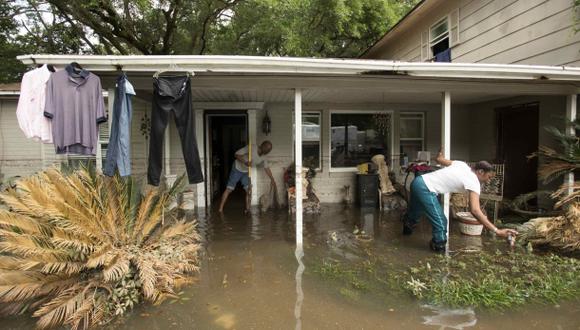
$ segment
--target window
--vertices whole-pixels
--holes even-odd
[[[416,159],[419,151],[423,151],[425,146],[424,135],[424,113],[401,113],[400,118],[400,154],[401,164],[403,165],[406,156],[408,161],[412,161]]]
[[[439,62],[451,62],[451,47],[459,43],[459,9],[456,9],[447,16],[443,18],[434,24],[427,30],[421,33],[421,56],[423,61],[432,60]]]
[[[391,122],[391,112],[361,113],[352,113],[336,112],[331,114],[331,130],[330,134],[331,146],[331,168],[352,168],[359,164],[370,161],[372,156],[379,154],[384,154],[388,160],[390,142]]]
[[[445,57],[441,56],[444,52],[448,51],[450,45],[449,42],[449,35],[448,20],[449,19],[445,18],[440,21],[430,28],[429,45],[431,52],[435,58],[435,61],[444,62],[450,62],[450,57]]]
[[[311,168],[318,169],[322,168],[321,167],[321,117],[320,113],[302,113],[302,145],[303,165]]]

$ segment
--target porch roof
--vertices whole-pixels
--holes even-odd
[[[352,104],[440,104],[441,92],[451,92],[454,104],[470,104],[523,95],[568,95],[580,93],[580,68],[573,67],[457,63],[427,63],[378,60],[240,56],[183,56],[179,55],[156,56],[132,55],[128,56],[106,55],[24,55],[17,57],[25,64],[52,64],[60,68],[74,60],[87,69],[99,74],[104,89],[113,88],[120,67],[130,75],[131,82],[138,91],[139,98],[150,99],[152,95],[151,75],[156,71],[168,71],[195,72],[195,77],[192,81],[192,96],[194,102],[274,102],[293,103],[295,88],[303,89],[303,102],[313,105],[317,103]]]
[[[580,86],[580,67],[466,63],[440,63],[406,62],[383,60],[351,59],[331,59],[249,56],[175,55],[156,56],[146,55],[52,55],[34,54],[16,57],[25,64],[50,64],[62,66],[75,61],[90,71],[113,72],[120,68],[127,72],[154,72],[162,70],[187,71],[198,73],[217,73],[279,75],[281,74],[357,76],[362,75],[385,75],[440,78],[475,79],[530,80],[573,82],[576,86]]]

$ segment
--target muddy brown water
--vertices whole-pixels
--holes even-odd
[[[383,294],[378,299],[376,295],[349,297],[340,294],[336,284],[308,270],[309,261],[325,257],[346,261],[361,258],[351,250],[328,245],[330,235],[352,232],[356,226],[374,238],[369,244],[374,250],[389,256],[396,267],[405,267],[432,255],[427,246],[430,236],[430,227],[423,222],[412,237],[402,237],[398,214],[381,214],[375,211],[324,204],[321,215],[304,217],[304,273],[299,272],[295,252],[294,220],[284,211],[245,216],[230,208],[223,215],[189,216],[198,218],[200,232],[204,238],[206,247],[197,283],[183,289],[182,300],[165,302],[159,306],[144,305],[134,309],[124,320],[104,327],[109,329],[349,329],[580,329],[580,306],[573,302],[564,302],[558,305],[527,306],[506,312],[493,312],[440,308],[425,305],[409,296]],[[488,238],[470,238],[460,235],[452,228],[451,249],[479,247],[495,249],[494,243]],[[28,316],[14,319],[3,319],[1,329],[30,329],[35,324]]]

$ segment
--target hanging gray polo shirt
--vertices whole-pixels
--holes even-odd
[[[69,153],[95,156],[98,144],[98,124],[107,121],[105,110],[100,78],[86,70],[76,70],[69,64],[64,70],[53,73],[47,84],[44,116],[51,119],[53,140],[57,154]]]

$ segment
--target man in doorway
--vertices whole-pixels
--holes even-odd
[[[481,210],[479,198],[481,190],[481,184],[489,181],[496,174],[491,164],[485,161],[480,161],[471,168],[465,163],[460,161],[452,161],[444,158],[441,150],[435,160],[445,168],[416,177],[411,184],[411,190],[409,208],[403,219],[403,235],[411,235],[422,214],[426,214],[432,226],[432,239],[429,246],[435,252],[445,252],[447,240],[447,221],[442,208],[437,198],[438,194],[469,192],[469,198],[470,212],[479,222],[499,236],[504,237],[511,235],[515,236],[519,233],[510,229],[499,229],[491,223]]]
[[[265,172],[270,179],[273,189],[277,189],[276,184],[271,171],[269,168],[267,160],[264,156],[270,153],[272,149],[272,143],[266,140],[261,143],[260,146],[252,145],[252,155],[250,161],[249,154],[249,149],[247,145],[237,151],[234,156],[235,160],[231,170],[226,189],[222,196],[218,212],[223,213],[223,209],[228,198],[231,193],[235,188],[239,181],[246,193],[245,212],[249,212],[250,208],[251,184],[248,172],[250,167],[255,166],[262,166]]]

